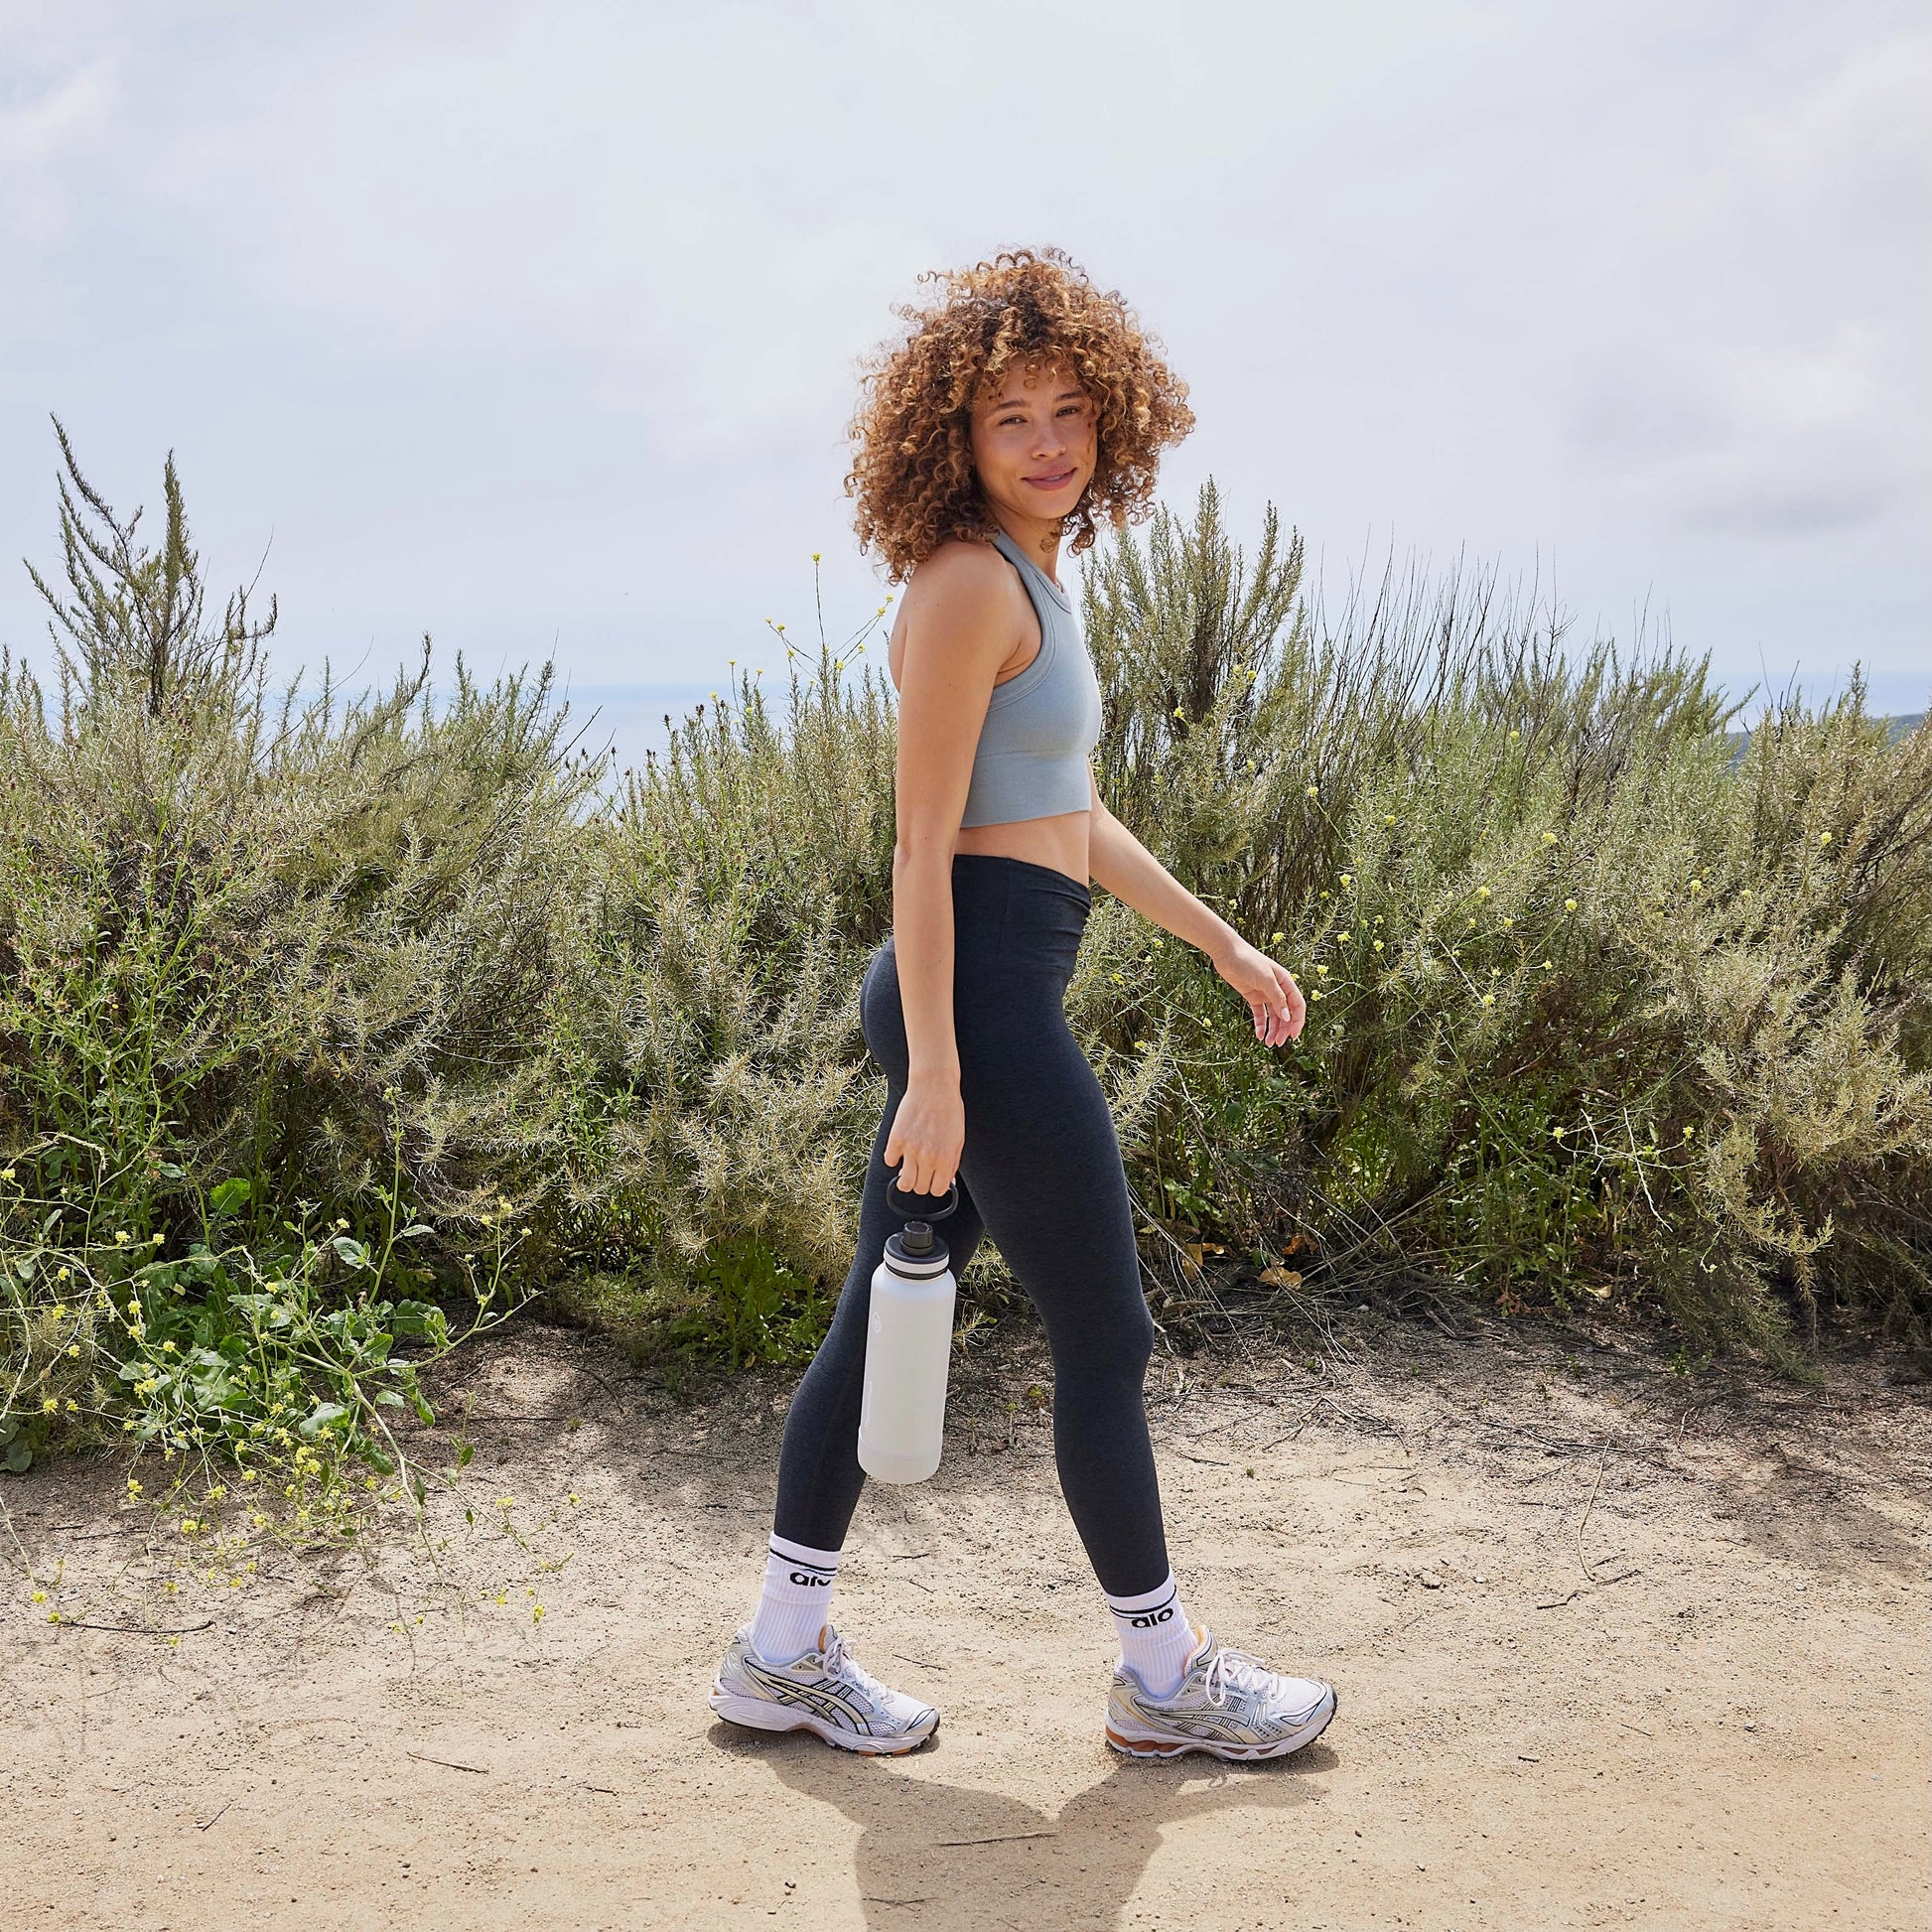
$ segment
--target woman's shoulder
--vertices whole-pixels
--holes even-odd
[[[944,596],[948,602],[963,598],[974,603],[1007,604],[1020,584],[1015,570],[992,542],[953,537],[942,542],[912,571],[906,591],[907,600]]]

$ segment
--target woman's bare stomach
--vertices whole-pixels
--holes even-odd
[[[1057,870],[1084,886],[1088,885],[1090,810],[1082,810],[1044,817],[959,828],[953,851],[1014,858]]]

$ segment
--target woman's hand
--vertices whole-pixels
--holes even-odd
[[[1290,972],[1236,934],[1232,944],[1211,960],[1218,974],[1246,1000],[1252,1013],[1257,1037],[1267,1044],[1278,1045],[1300,1036],[1306,1018],[1305,998]]]
[[[887,1166],[900,1169],[894,1184],[904,1194],[944,1195],[953,1182],[964,1140],[964,1108],[958,1080],[913,1078],[896,1110],[884,1155]]]

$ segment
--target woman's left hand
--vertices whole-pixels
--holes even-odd
[[[1307,1015],[1304,995],[1287,969],[1238,936],[1231,947],[1213,962],[1216,972],[1246,1000],[1252,1013],[1257,1037],[1267,1044],[1278,1045],[1300,1036]]]

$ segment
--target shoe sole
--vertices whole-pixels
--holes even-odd
[[[1279,1739],[1264,1744],[1244,1745],[1190,1737],[1133,1737],[1116,1730],[1111,1725],[1106,1726],[1106,1741],[1117,1753],[1142,1758],[1173,1758],[1196,1752],[1235,1762],[1261,1761],[1286,1756],[1307,1746],[1321,1734],[1338,1711],[1338,1695],[1331,1690],[1327,1705],[1309,1724]]]
[[[722,1721],[740,1727],[775,1733],[806,1730],[834,1747],[862,1754],[904,1754],[918,1749],[936,1733],[938,1719],[924,1730],[898,1737],[862,1735],[831,1725],[811,1714],[760,1700],[717,1694],[708,1699],[709,1707]]]

